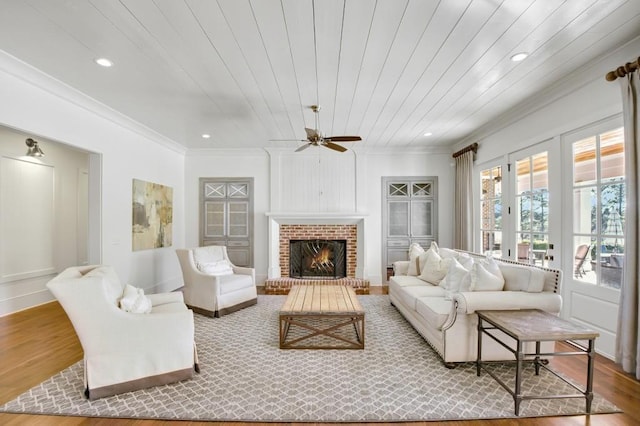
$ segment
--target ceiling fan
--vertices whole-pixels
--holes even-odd
[[[360,136],[334,136],[324,137],[318,129],[318,114],[321,108],[317,105],[311,105],[310,107],[316,115],[315,124],[316,122],[316,129],[305,128],[307,139],[305,140],[288,139],[283,141],[297,141],[308,142],[294,151],[297,152],[301,151],[311,146],[322,146],[339,152],[343,152],[347,150],[347,148],[333,142],[353,142],[362,140]]]

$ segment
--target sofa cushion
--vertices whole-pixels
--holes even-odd
[[[187,306],[183,303],[167,303],[156,306],[153,306],[151,313],[153,314],[160,313],[170,313],[184,311],[188,310]]]
[[[117,306],[121,297],[123,296],[124,288],[123,284],[121,283],[117,274],[112,266],[99,266],[86,273],[83,277],[92,278],[98,277],[103,279],[106,296],[108,300]]]
[[[424,265],[421,270],[419,278],[437,286],[447,273],[450,264],[453,259],[443,259],[434,249],[428,249],[424,256]],[[419,257],[422,258],[423,254]]]
[[[406,275],[414,276],[418,276],[419,274],[418,261],[418,257],[426,251],[417,243],[412,243],[409,248],[409,267]]]
[[[396,287],[421,286],[432,286],[424,281],[419,279],[418,277],[405,275],[401,275],[397,276],[390,277],[389,285],[395,284]]]
[[[532,268],[525,266],[514,265],[500,262],[499,267],[505,281],[504,290],[513,291],[540,292],[543,290],[545,279],[545,275],[543,270]]]
[[[472,267],[470,272],[471,274],[471,282],[470,291],[498,291],[503,289],[504,285],[504,279],[499,267],[493,258],[487,256],[487,259],[480,262],[475,262]]]
[[[249,287],[253,287],[253,281],[251,275],[245,275],[235,274],[233,275],[224,275],[219,277],[220,287],[220,295],[225,294]]]
[[[445,293],[444,289],[438,286],[434,286],[429,284],[429,285],[406,287],[401,291],[397,293],[399,297],[405,305],[412,309],[416,310],[416,299],[423,297],[444,297]]]
[[[447,300],[443,297],[430,297],[421,297],[416,300],[416,311],[425,321],[430,327],[438,329],[445,323],[451,311],[453,302],[451,300]]]

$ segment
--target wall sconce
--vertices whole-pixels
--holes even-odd
[[[25,142],[28,147],[27,156],[38,157],[43,157],[44,155],[43,151],[42,151],[38,145],[38,142],[30,138],[28,138]]]

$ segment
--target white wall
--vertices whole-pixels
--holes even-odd
[[[267,212],[358,213],[366,215],[366,278],[370,279],[372,285],[380,285],[382,281],[381,223],[382,207],[382,176],[438,176],[439,205],[438,220],[440,242],[444,246],[450,246],[452,239],[452,218],[454,169],[451,154],[431,154],[422,152],[380,153],[373,154],[346,152],[338,164],[342,167],[337,175],[344,186],[327,191],[326,180],[333,182],[336,176],[326,177],[311,170],[308,175],[301,172],[300,165],[308,163],[309,153],[297,157],[281,150],[259,151],[207,150],[188,153],[186,160],[185,198],[186,202],[186,246],[198,245],[199,219],[199,177],[254,177],[255,183],[254,211],[255,215],[254,229],[255,241],[254,265],[258,282],[262,284],[267,277],[268,259],[268,229]],[[310,193],[322,198],[322,202],[312,203],[308,200]],[[343,198],[344,193],[356,194],[357,203]],[[323,161],[333,158],[334,154],[328,150],[328,154],[321,154]],[[312,211],[305,208],[310,205],[320,207],[320,211]],[[295,175],[304,185],[289,182]],[[321,166],[321,170],[331,170],[331,166]]]
[[[181,285],[181,275],[174,248],[184,246],[184,154],[176,144],[77,92],[8,55],[0,50],[0,124],[31,135],[34,139],[45,138],[61,142],[88,151],[101,154],[102,183],[101,204],[101,263],[113,265],[123,281],[145,288],[148,292],[175,289]],[[133,252],[131,244],[132,212],[132,178],[159,183],[173,188],[174,206],[173,247]]]
[[[54,175],[54,187],[53,191],[54,201],[53,210],[40,212],[45,216],[53,218],[53,233],[36,236],[19,247],[12,247],[19,253],[13,253],[19,258],[46,254],[34,248],[41,241],[52,241],[53,249],[49,256],[56,271],[78,263],[82,259],[86,259],[86,245],[78,247],[78,238],[88,239],[86,233],[79,235],[78,222],[78,182],[79,170],[88,170],[88,154],[42,138],[37,138],[39,144],[46,156],[34,162],[52,167]],[[50,295],[43,285],[53,276],[43,272],[31,272],[24,270],[26,276],[0,284],[0,315],[22,309],[49,300]],[[33,136],[0,126],[0,156],[11,159],[24,160],[27,149],[24,139]],[[38,188],[24,199],[38,201]],[[1,235],[0,238],[25,238],[24,235],[17,236]],[[26,206],[27,210],[39,204],[34,202],[34,206]],[[13,200],[6,199],[9,204]]]

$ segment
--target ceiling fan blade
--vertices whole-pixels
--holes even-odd
[[[318,130],[315,129],[305,128],[305,131],[309,140],[316,140],[320,137],[319,136]]]
[[[347,151],[347,148],[343,147],[340,145],[329,142],[325,139],[325,141],[323,144],[323,146],[336,151],[343,152]]]
[[[301,146],[294,151],[297,152],[298,152],[302,151],[306,149],[312,145],[311,143],[306,143],[306,144]]]
[[[359,136],[330,136],[323,139],[339,142],[351,142],[360,141],[363,139]]]
[[[267,141],[287,141],[304,142],[309,142],[305,139],[302,140],[298,139],[270,139]]]

